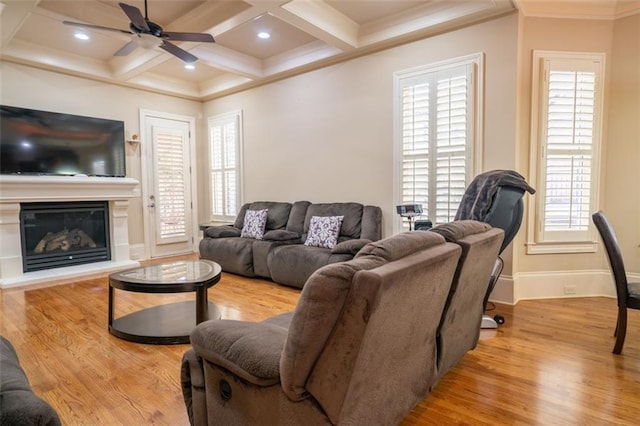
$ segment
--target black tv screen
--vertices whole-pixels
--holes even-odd
[[[119,177],[125,177],[125,156],[124,123],[120,121],[35,110],[9,106],[0,106],[0,174],[46,175],[77,175]]]

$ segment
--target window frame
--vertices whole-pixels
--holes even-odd
[[[233,222],[244,201],[243,186],[243,118],[242,110],[229,111],[229,112],[208,117],[207,122],[207,161],[208,169],[207,173],[208,179],[208,193],[209,199],[208,210],[210,221],[229,222]],[[235,119],[237,136],[236,145],[236,158],[235,177],[236,181],[235,190],[236,194],[235,213],[231,214],[214,214],[213,181],[213,164],[211,164],[213,145],[211,134],[213,128],[217,125],[223,125]]]
[[[546,162],[545,158],[546,150],[547,118],[543,116],[547,109],[548,93],[542,93],[546,86],[544,82],[547,67],[546,63],[550,61],[549,69],[553,70],[553,63],[560,64],[574,63],[573,72],[580,72],[588,62],[593,66],[595,73],[594,104],[594,113],[592,129],[591,164],[589,207],[590,212],[594,212],[599,204],[603,135],[606,57],[605,53],[591,52],[567,52],[534,50],[532,61],[531,122],[530,137],[530,161],[531,181],[535,182],[537,191],[534,202],[529,203],[529,209],[527,254],[586,253],[595,252],[597,247],[596,231],[589,214],[588,227],[585,231],[556,231],[553,238],[554,232],[543,230],[546,202]],[[575,240],[570,236],[575,232]]]
[[[394,158],[393,177],[394,181],[393,190],[394,206],[403,204],[403,162],[402,89],[404,81],[416,79],[434,73],[448,70],[462,66],[471,66],[470,95],[471,111],[467,111],[469,129],[468,133],[469,137],[468,150],[466,154],[465,188],[478,170],[482,170],[483,133],[483,123],[484,119],[482,106],[484,102],[484,53],[480,52],[459,57],[449,59],[396,72],[393,75],[393,132]],[[407,224],[395,211],[394,207],[394,234],[408,229]],[[435,222],[435,211],[434,217],[428,217]],[[425,211],[425,215],[432,213]]]

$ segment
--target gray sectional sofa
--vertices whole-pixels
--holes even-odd
[[[335,203],[312,203],[307,201],[285,202],[258,201],[243,205],[237,216],[234,224],[229,226],[213,226],[205,229],[203,238],[199,245],[200,257],[217,262],[224,271],[245,276],[269,278],[280,284],[301,288],[314,271],[325,265],[352,259],[358,251],[368,243],[380,239],[382,231],[382,213],[380,207],[363,205],[355,202]],[[336,245],[331,248],[305,245],[313,216],[320,217],[343,216]],[[267,210],[266,225],[262,239],[241,237],[246,213],[250,211]]]

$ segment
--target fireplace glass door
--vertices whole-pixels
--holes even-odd
[[[111,260],[108,215],[108,202],[104,201],[93,202],[21,203],[20,223],[24,272],[55,268],[94,262]]]

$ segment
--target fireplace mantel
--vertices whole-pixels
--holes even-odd
[[[141,196],[138,181],[130,178],[63,176],[34,176],[0,175],[0,199],[1,203],[20,202],[64,201],[99,200],[127,199]]]
[[[26,285],[77,277],[82,275],[102,273],[140,265],[139,263],[130,259],[128,235],[128,208],[130,199],[140,197],[140,188],[137,180],[130,178],[121,178],[74,176],[34,176],[0,175],[0,288]],[[112,261],[102,262],[23,273],[20,228],[20,203],[29,202],[60,202],[63,201],[109,201],[109,207]]]

